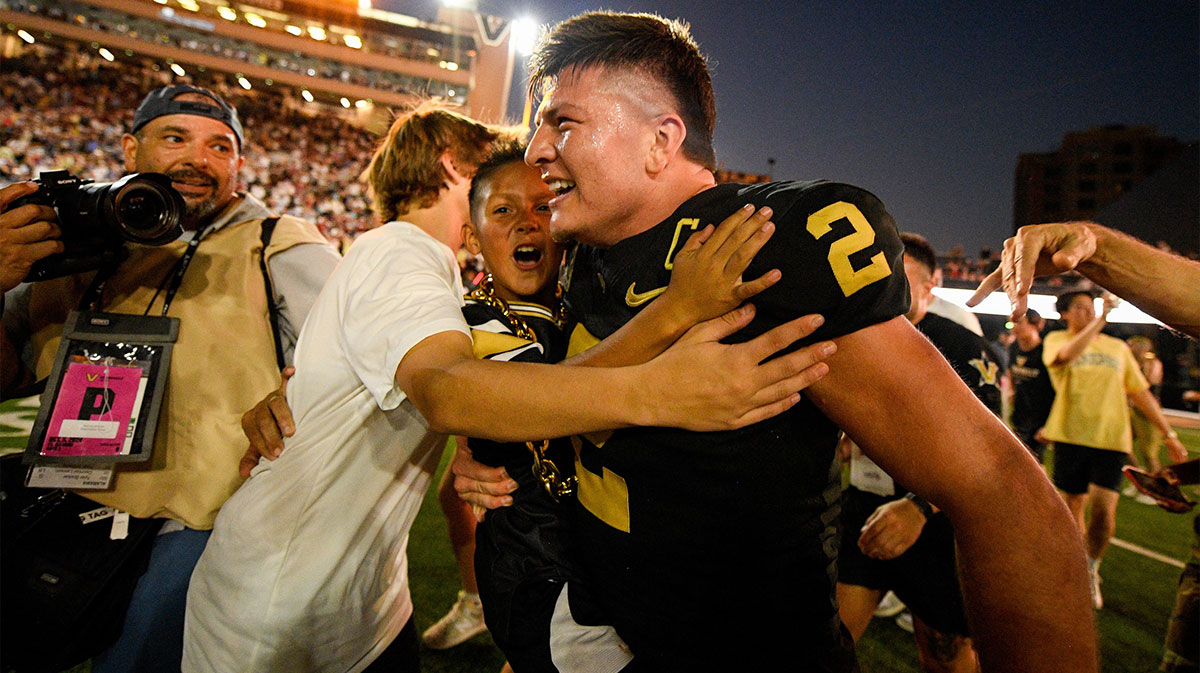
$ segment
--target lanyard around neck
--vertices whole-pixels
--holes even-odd
[[[201,240],[209,232],[207,228],[195,234],[189,242],[183,254],[172,267],[164,281],[166,289],[161,315],[165,316],[174,297],[181,285],[186,271],[189,266]],[[85,293],[80,305],[81,310],[98,310],[101,297],[104,287],[118,266],[119,262],[100,269]],[[149,314],[151,308],[165,287],[161,283],[144,311],[144,315]]]

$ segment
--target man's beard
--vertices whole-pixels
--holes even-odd
[[[193,182],[200,181],[207,184],[210,188],[209,195],[200,199],[184,196],[185,207],[182,219],[182,225],[186,230],[198,229],[207,224],[210,218],[217,213],[225,202],[219,202],[218,181],[210,175],[194,169],[181,169],[167,174],[169,178],[182,182]]]

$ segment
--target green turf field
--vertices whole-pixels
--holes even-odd
[[[1104,673],[1143,673],[1157,669],[1168,615],[1172,605],[1179,568],[1112,545],[1107,552],[1101,571],[1105,608],[1097,613]],[[422,631],[442,615],[454,601],[459,582],[442,514],[431,489],[415,522],[408,547],[410,578],[418,628]],[[1179,561],[1186,560],[1192,543],[1191,516],[1176,515],[1123,497],[1119,506],[1117,538]],[[899,629],[890,618],[874,620],[857,649],[863,673],[918,673],[916,652],[911,635]],[[491,672],[499,670],[504,659],[486,634],[445,652],[422,650],[423,670],[440,673]],[[24,447],[24,435],[37,410],[29,406],[19,407],[12,401],[0,405],[0,452]],[[1181,437],[1194,456],[1200,454],[1200,431],[1180,429]],[[451,452],[448,448],[439,467],[438,474],[446,468]],[[71,673],[87,673],[89,667],[83,664]]]

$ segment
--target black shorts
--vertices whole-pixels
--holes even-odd
[[[1087,492],[1089,483],[1113,491],[1120,491],[1123,481],[1122,468],[1127,464],[1128,454],[1120,451],[1100,449],[1055,441],[1053,484],[1066,494],[1079,495]]]
[[[570,556],[563,520],[557,506],[540,506],[523,498],[513,506],[491,511],[477,528],[474,564],[486,625],[514,670],[530,673],[557,673],[561,671],[633,672],[637,670],[631,651],[607,619]],[[527,484],[521,488],[536,488]]]
[[[865,587],[882,591],[893,591],[915,616],[935,630],[944,634],[969,636],[962,594],[957,571],[953,532],[945,514],[935,514],[926,524],[916,543],[900,557],[885,561],[866,556],[858,547],[859,531],[876,508],[891,498],[880,498],[849,487],[843,496],[842,533],[838,562],[839,583]]]

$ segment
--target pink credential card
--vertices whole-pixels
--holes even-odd
[[[70,363],[59,387],[42,450],[42,455],[65,456],[96,456],[125,454],[129,452],[145,387],[143,369],[139,367]]]

